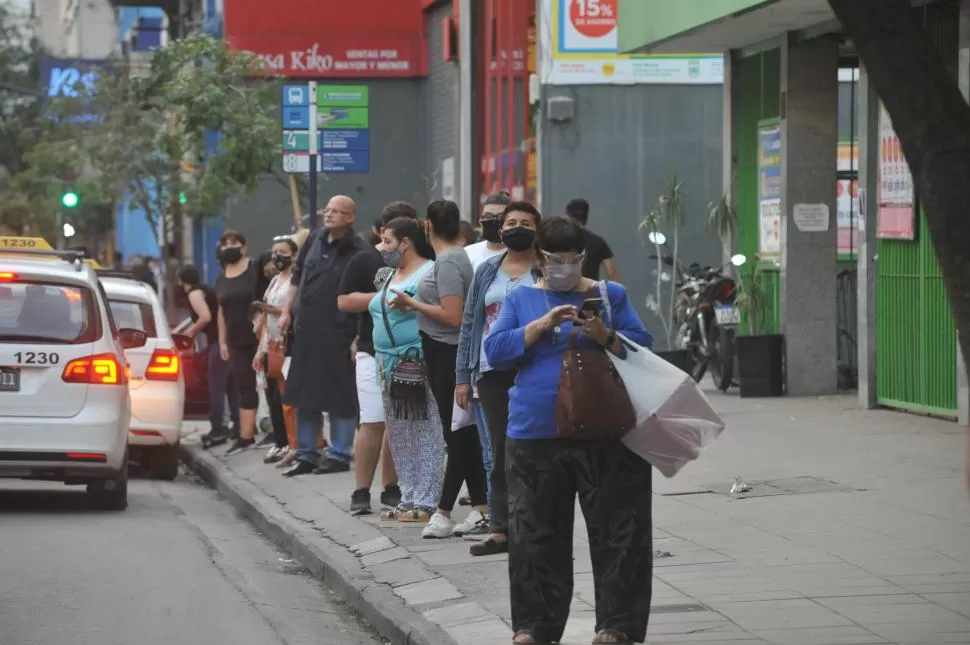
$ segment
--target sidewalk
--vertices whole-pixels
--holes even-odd
[[[655,474],[654,533],[656,555],[653,606],[648,637],[650,645],[880,645],[970,644],[970,505],[964,483],[964,430],[955,424],[900,413],[859,411],[853,398],[749,400],[711,392],[711,399],[729,425],[712,450],[671,481]],[[377,516],[351,517],[346,511],[353,486],[352,474],[283,478],[279,470],[261,463],[262,451],[221,459],[221,452],[204,453],[187,438],[184,459],[263,530],[342,596],[395,645],[506,645],[511,642],[506,556],[472,558],[464,539],[422,540],[420,526],[383,522]],[[594,625],[592,579],[585,529],[578,513],[575,534],[576,596],[563,644],[589,644]],[[727,492],[738,476],[752,489],[738,499]]]

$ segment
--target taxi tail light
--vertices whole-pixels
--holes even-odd
[[[181,359],[176,351],[167,349],[156,349],[153,353],[145,374],[146,379],[150,380],[167,381],[177,381],[179,376]]]
[[[13,282],[17,280],[17,274],[10,272],[0,272],[0,283]]]
[[[65,366],[62,376],[63,382],[81,384],[92,384],[121,385],[126,383],[125,370],[113,354],[101,354],[72,360]]]

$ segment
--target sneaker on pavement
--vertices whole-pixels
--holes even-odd
[[[264,458],[264,463],[270,464],[278,462],[286,455],[289,450],[288,446],[279,446],[273,445]]]
[[[395,508],[401,503],[402,493],[398,485],[393,484],[385,487],[380,496],[380,501],[382,506],[391,508]]]
[[[369,514],[372,512],[371,503],[371,495],[369,489],[357,489],[352,494],[350,509],[352,515],[356,516]]]
[[[431,517],[427,524],[422,531],[422,537],[425,539],[439,539],[451,537],[453,535],[455,527],[455,522],[449,518],[437,512],[435,512]]]
[[[297,460],[294,466],[283,473],[283,476],[288,477],[293,477],[313,473],[316,469],[316,465],[307,461]]]
[[[253,439],[245,439],[240,437],[240,438],[235,439],[231,446],[224,454],[227,456],[233,455],[244,451],[254,446],[256,441]]]
[[[201,437],[201,443],[204,449],[207,449],[228,442],[230,438],[230,431],[225,428],[213,428],[206,434]]]
[[[327,474],[347,472],[350,470],[350,464],[336,459],[328,458],[315,470],[315,474]]]
[[[484,535],[488,533],[489,523],[483,514],[477,510],[472,510],[466,518],[466,519],[455,526],[454,535],[461,537],[465,535]]]
[[[480,556],[495,555],[509,552],[508,540],[496,541],[490,537],[482,541],[471,545],[469,551],[471,556]]]

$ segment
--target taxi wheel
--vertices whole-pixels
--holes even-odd
[[[173,481],[178,476],[178,459],[177,446],[165,446],[153,449],[149,455],[149,468],[153,478],[168,481]]]
[[[128,456],[126,451],[121,472],[113,478],[95,481],[87,484],[87,491],[95,508],[99,510],[119,511],[127,509],[128,503],[127,497],[128,481]]]

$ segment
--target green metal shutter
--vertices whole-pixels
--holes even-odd
[[[878,240],[876,315],[877,341],[877,399],[881,405],[917,412],[955,418],[957,414],[956,333],[935,252],[921,211],[918,218],[915,241]],[[944,57],[955,69],[958,55],[959,20],[959,2],[946,0],[922,7],[921,11],[927,28]]]

